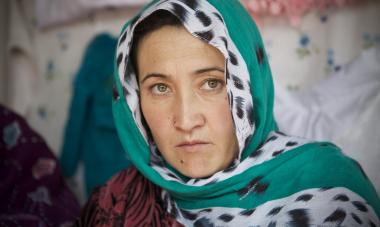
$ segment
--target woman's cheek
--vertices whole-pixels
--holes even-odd
[[[226,127],[233,123],[231,111],[229,107],[229,102],[228,98],[222,97],[224,98],[218,99],[218,102],[215,102],[213,106],[215,107],[213,108],[208,108],[208,109],[213,112],[209,114],[213,117],[214,115],[213,120],[218,128],[219,125],[219,129],[223,131],[225,128]],[[225,122],[222,124],[220,124],[220,122]]]
[[[153,132],[158,132],[161,130],[165,130],[168,126],[169,122],[171,118],[170,112],[167,109],[166,105],[162,105],[162,103],[157,102],[149,100],[145,100],[145,102],[142,102],[142,110],[144,114],[144,116],[148,124],[148,125]]]

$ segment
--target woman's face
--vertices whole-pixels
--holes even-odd
[[[234,127],[229,105],[224,76],[224,67],[225,61],[224,57],[217,49],[194,37],[182,27],[165,26],[145,36],[141,41],[137,53],[137,59],[142,112],[152,133],[155,142],[166,161],[183,175],[193,178],[200,178],[209,176],[218,171],[227,168],[237,154],[238,148]]]

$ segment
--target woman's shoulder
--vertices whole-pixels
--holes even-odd
[[[307,141],[282,153],[271,160],[271,162],[263,163],[262,168],[268,168],[268,174],[261,178],[261,184],[266,185],[264,193],[273,197],[260,206],[256,207],[257,211],[265,210],[264,213],[269,213],[281,210],[282,214],[287,214],[277,221],[277,226],[282,224],[285,225],[291,221],[306,221],[310,224],[321,225],[327,226],[331,223],[348,226],[356,226],[360,224],[379,223],[380,205],[378,196],[371,183],[358,162],[348,156],[337,146],[329,142],[321,142]],[[296,141],[297,138],[284,138],[283,144],[291,144],[285,140]],[[280,149],[272,148],[273,152]],[[281,140],[280,135],[276,140]],[[289,219],[284,218],[286,215]]]
[[[103,186],[96,188],[93,192],[85,206],[82,210],[80,218],[77,221],[76,226],[91,226],[95,225],[106,226],[123,226],[127,221],[130,226],[144,225],[151,226],[175,226],[175,221],[166,211],[161,198],[161,189],[145,178],[136,168],[131,166],[115,175]]]
[[[314,188],[321,188],[321,191],[325,191],[324,189],[340,188],[351,192],[361,197],[366,201],[378,212],[380,212],[380,203],[378,195],[370,180],[363,169],[359,162],[345,154],[339,147],[332,143],[328,142],[316,142],[314,143],[305,145],[305,149],[293,160],[293,164],[296,164],[298,169],[295,173],[299,178],[300,184],[309,185]]]

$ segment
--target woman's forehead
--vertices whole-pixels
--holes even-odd
[[[189,54],[190,51],[197,52],[203,52],[207,53],[212,49],[218,50],[216,48],[209,44],[194,36],[183,27],[181,26],[164,26],[150,33],[142,39],[141,44],[143,45],[139,45],[140,49],[139,48],[138,53],[145,51],[151,52],[155,51],[166,52],[171,52],[175,51],[184,55]],[[143,48],[140,47],[143,46]]]
[[[202,69],[215,67],[224,69],[225,60],[223,55],[219,50],[187,32],[184,28],[176,27],[170,27],[166,26],[153,32],[142,41],[139,46],[137,61],[139,69],[142,74],[147,73],[146,70],[171,70],[180,68],[180,69],[184,70],[188,68],[189,72],[194,72]]]

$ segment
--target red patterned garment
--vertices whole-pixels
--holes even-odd
[[[134,166],[122,171],[109,180],[105,186],[99,187],[94,191],[82,211],[81,216],[77,221],[75,226],[100,226],[104,227],[109,226],[171,226],[178,227],[183,225],[175,220],[165,209],[161,197],[161,189],[149,181],[138,172]]]

